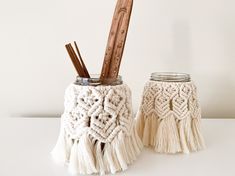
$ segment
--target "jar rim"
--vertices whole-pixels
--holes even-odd
[[[122,78],[119,74],[117,78],[105,78],[101,80],[100,78],[100,74],[92,74],[91,73],[90,78],[87,78],[78,76],[76,77],[76,81],[73,83],[77,85],[88,86],[95,86],[104,85],[108,85],[112,86],[119,85],[123,84]]]
[[[155,72],[151,74],[151,76],[150,80],[154,81],[171,82],[190,82],[191,80],[190,74],[185,73],[173,72]]]

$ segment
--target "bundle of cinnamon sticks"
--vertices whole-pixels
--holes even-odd
[[[118,76],[119,71],[122,58],[126,40],[129,25],[133,4],[133,0],[117,0],[117,2],[114,14],[110,31],[109,35],[103,63],[102,70],[100,75],[100,79],[101,81],[107,79],[116,79]],[[81,56],[80,52],[76,43],[75,41],[74,43],[76,51],[76,53],[73,48],[73,47],[70,43],[65,45],[65,46],[75,68],[77,72],[80,77],[89,78],[90,78],[90,75]]]

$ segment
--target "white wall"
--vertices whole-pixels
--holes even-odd
[[[0,117],[11,116],[51,116],[60,114],[63,110],[63,96],[65,87],[75,79],[75,72],[63,44],[77,40],[90,72],[99,73],[101,69],[107,39],[116,0],[11,0],[5,1],[1,0],[0,13]],[[204,117],[235,117],[235,69],[235,1],[229,0],[145,0],[135,0],[131,23],[121,69],[121,74],[132,89],[134,109],[137,109],[144,84],[149,77],[150,73],[156,71],[177,71],[190,73],[198,86]]]

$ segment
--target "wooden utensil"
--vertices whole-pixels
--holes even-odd
[[[90,78],[90,75],[86,67],[85,63],[84,63],[81,55],[78,47],[76,42],[74,40],[74,44],[79,58],[82,65],[82,66],[87,78]]]
[[[71,44],[69,43],[70,44],[66,44],[65,46],[70,57],[75,68],[77,72],[80,77],[88,77],[88,76],[84,70],[81,63],[80,63],[79,59],[74,50]]]
[[[110,32],[106,49],[103,65],[100,78],[101,80],[107,78],[117,78],[124,49],[130,20],[133,4],[133,0],[118,0],[115,10],[112,23]]]

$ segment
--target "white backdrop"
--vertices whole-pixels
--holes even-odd
[[[0,108],[0,117],[13,116],[53,116],[61,114],[63,110],[63,96],[66,86],[75,79],[76,73],[67,55],[64,45],[68,42],[77,41],[91,73],[100,73],[108,35],[116,0],[10,0],[6,1],[0,0]],[[144,84],[149,77],[150,73],[156,71],[170,71],[187,72],[191,74],[199,89],[199,94],[203,110],[203,117],[213,118],[218,117],[222,118],[235,117],[235,69],[235,0],[199,0],[195,1],[189,0],[135,0],[126,46],[120,73],[132,89],[134,110],[138,107]]]

